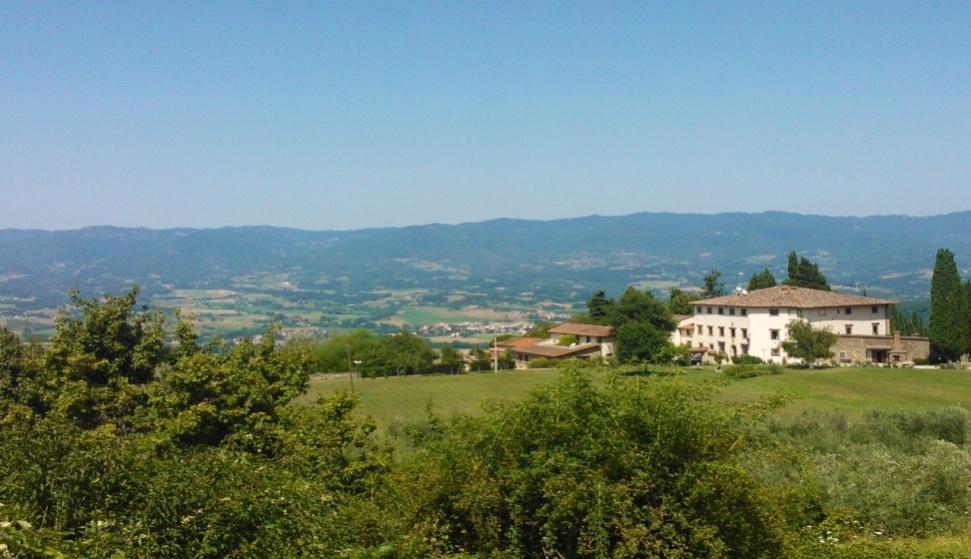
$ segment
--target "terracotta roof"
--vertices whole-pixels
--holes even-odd
[[[839,293],[831,291],[818,290],[784,285],[770,288],[762,289],[742,294],[738,293],[720,297],[692,302],[694,306],[765,307],[818,308],[831,308],[849,306],[866,306],[895,304],[895,301]]]
[[[608,337],[613,335],[614,328],[610,326],[605,326],[589,324],[571,323],[565,323],[548,330],[552,334],[585,336],[604,337]]]
[[[498,347],[515,348],[533,345],[541,341],[541,338],[531,337],[519,337],[498,341]]]
[[[570,347],[546,344],[540,344],[512,349],[515,353],[536,356],[555,358],[578,354],[593,350],[599,350],[600,344],[591,343],[589,344],[583,344]]]

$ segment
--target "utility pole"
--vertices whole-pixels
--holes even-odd
[[[493,357],[493,371],[498,373],[498,346],[497,333],[494,333]]]
[[[347,349],[348,372],[350,384],[350,389],[352,393],[354,392],[353,379],[353,363],[351,359],[351,351],[350,344],[348,344],[346,349]]]

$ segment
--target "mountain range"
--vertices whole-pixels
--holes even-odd
[[[783,280],[789,250],[816,261],[835,287],[903,298],[926,298],[936,249],[951,248],[962,266],[971,265],[971,211],[926,217],[891,216],[837,217],[771,212],[713,214],[639,213],[616,217],[596,216],[546,221],[503,219],[454,225],[439,224],[344,231],[313,231],[261,226],[203,229],[180,228],[159,230],[102,226],[60,231],[0,229],[0,295],[46,306],[63,303],[67,290],[76,287],[88,294],[119,291],[136,282],[149,292],[163,292],[174,288],[243,289],[254,287],[298,291],[320,298],[344,291],[392,290],[421,288],[441,292],[462,290],[489,293],[501,298],[528,295],[540,299],[576,301],[599,287],[617,291],[632,283],[663,291],[672,286],[698,286],[705,271],[718,268],[728,289],[745,284],[750,274],[767,267]]]

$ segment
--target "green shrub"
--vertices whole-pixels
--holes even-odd
[[[556,367],[560,369],[573,369],[594,368],[603,366],[603,363],[598,359],[568,358],[570,359],[563,359],[556,361]]]
[[[756,356],[750,355],[737,355],[731,359],[734,364],[739,365],[759,365],[765,363],[762,359]]]
[[[806,412],[790,420],[774,420],[767,425],[766,436],[773,444],[746,457],[746,463],[755,477],[781,496],[776,502],[786,502],[787,517],[794,521],[790,526],[794,531],[801,524],[823,525],[842,541],[878,532],[891,537],[923,537],[961,532],[969,527],[967,511],[971,510],[971,454],[964,445],[967,414],[964,410],[954,408],[924,412],[871,411],[852,421],[843,413]]]
[[[762,365],[738,364],[729,366],[722,369],[722,373],[726,376],[733,379],[744,379],[758,376],[780,374],[784,371],[780,365],[774,364]]]
[[[567,334],[569,335],[564,335],[559,337],[558,341],[558,345],[567,347],[578,343],[579,340],[577,336],[572,334]]]
[[[541,357],[536,358],[532,359],[528,362],[528,368],[532,369],[539,368],[552,368],[557,367],[558,363],[556,359]]]
[[[481,417],[461,418],[449,424],[440,440],[432,441],[399,466],[390,500],[403,506],[403,523],[430,545],[427,556],[444,555],[461,550],[478,557],[786,557],[781,518],[755,482],[733,459],[746,448],[745,426],[756,418],[747,412],[712,406],[705,389],[674,382],[618,383],[600,387],[579,371],[569,370],[556,382],[519,402],[494,404]]]

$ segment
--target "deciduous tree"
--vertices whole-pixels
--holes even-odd
[[[724,283],[720,282],[721,272],[712,268],[703,278],[703,298],[709,298],[721,296],[725,294]]]
[[[781,345],[790,357],[803,359],[810,366],[814,364],[817,359],[825,359],[833,356],[831,349],[837,340],[837,336],[831,330],[814,328],[807,320],[792,320],[787,326],[788,340]]]

